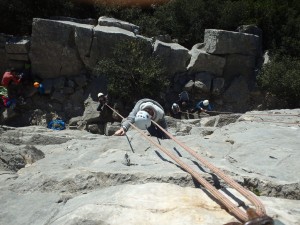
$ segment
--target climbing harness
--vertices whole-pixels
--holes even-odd
[[[231,201],[223,194],[219,191],[196,171],[191,167],[184,163],[179,157],[172,153],[149,137],[141,130],[137,128],[134,124],[130,123],[131,126],[141,134],[141,135],[167,155],[173,160],[181,166],[184,170],[190,174],[208,190],[219,202],[225,206],[227,210],[235,216],[241,221],[246,222],[246,225],[259,225],[259,223],[254,223],[248,216],[248,214]],[[224,181],[246,198],[255,206],[256,210],[255,212],[258,216],[256,219],[261,221],[264,220],[268,223],[260,223],[266,225],[272,225],[273,220],[265,214],[266,212],[264,207],[260,200],[255,197],[255,195],[240,185],[217,168],[201,157],[193,150],[187,146],[180,142],[172,135],[164,129],[157,123],[155,121],[151,121],[169,137],[208,168],[216,175],[223,179]],[[124,119],[125,118],[121,115],[114,109],[107,104],[106,104],[110,109]],[[247,223],[251,221],[253,223]],[[265,219],[268,218],[269,220]]]

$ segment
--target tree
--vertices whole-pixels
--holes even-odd
[[[155,56],[151,53],[149,44],[145,41],[138,41],[127,41],[117,45],[113,53],[113,58],[101,60],[97,63],[95,70],[99,75],[106,75],[108,82],[108,91],[109,95],[116,99],[119,99],[126,103],[132,103],[138,100],[138,99],[148,97],[159,101],[160,95],[169,85],[169,80],[160,59]]]
[[[293,58],[285,56],[275,56],[271,62],[263,66],[263,67],[258,77],[258,83],[260,87],[267,91],[288,102],[289,106],[293,108],[300,106],[300,77],[299,73],[300,69],[300,60],[296,58]]]

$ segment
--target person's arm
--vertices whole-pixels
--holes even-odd
[[[201,112],[202,109],[200,105],[201,105],[201,102],[198,102],[195,107],[194,106],[193,112]]]
[[[207,108],[207,111],[212,111],[212,106],[209,104]]]
[[[141,105],[137,103],[133,109],[130,113],[127,118],[124,119],[121,124],[121,128],[120,129],[116,131],[114,135],[119,136],[123,136],[127,132],[130,127],[130,123],[134,124],[135,116],[139,110],[140,106]]]
[[[12,79],[15,84],[19,84],[21,81],[22,77],[18,75],[14,75],[13,74]]]

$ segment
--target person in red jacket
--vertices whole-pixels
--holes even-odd
[[[17,75],[16,71],[13,69],[11,69],[7,71],[3,75],[1,83],[3,85],[1,86],[8,87],[11,83],[16,85],[20,83],[21,81],[22,76],[21,78],[21,76]]]

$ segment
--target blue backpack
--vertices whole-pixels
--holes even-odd
[[[184,91],[179,94],[180,101],[187,101],[185,102],[189,101],[189,95],[187,91]]]
[[[57,119],[55,120],[53,120],[49,122],[47,128],[55,130],[64,130],[65,128],[65,122],[63,120]]]

